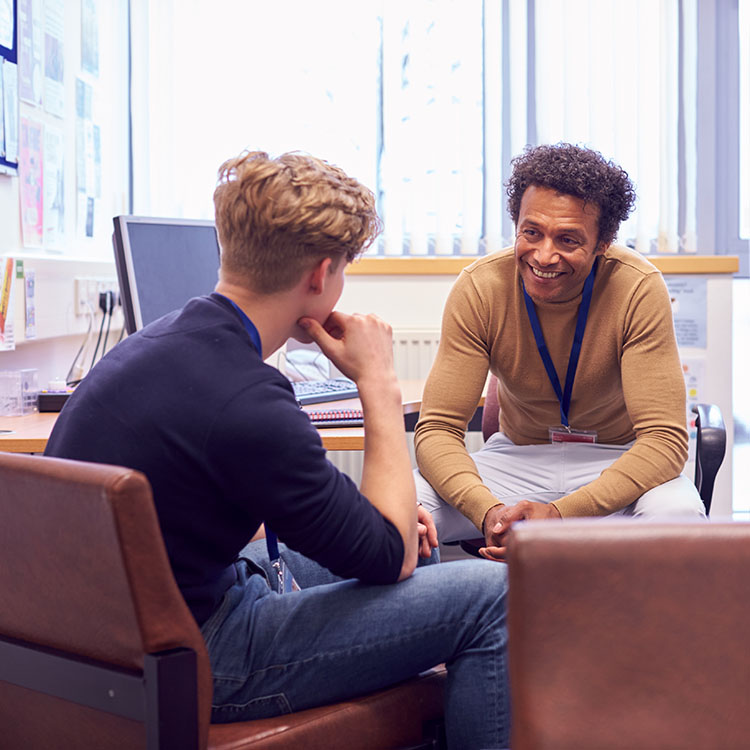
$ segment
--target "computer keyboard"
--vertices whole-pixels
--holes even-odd
[[[358,392],[356,384],[348,378],[342,377],[325,380],[311,381],[293,381],[292,384],[297,401],[302,405],[334,401],[358,397]]]

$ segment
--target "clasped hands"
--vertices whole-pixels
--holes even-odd
[[[479,554],[486,559],[499,562],[506,562],[506,549],[507,539],[506,535],[513,523],[520,520],[547,519],[561,519],[560,514],[555,505],[524,500],[512,506],[507,506],[500,504],[492,507],[485,516],[483,527],[486,546],[479,549]]]

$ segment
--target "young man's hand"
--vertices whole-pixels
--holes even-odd
[[[310,336],[324,353],[343,374],[358,383],[364,377],[370,375],[391,375],[393,371],[393,348],[391,327],[375,315],[349,314],[333,311],[323,325],[309,317],[302,318],[297,322]]]
[[[432,549],[438,547],[438,536],[434,521],[430,514],[423,506],[417,505],[417,529],[419,540],[419,556],[425,558],[431,557]]]

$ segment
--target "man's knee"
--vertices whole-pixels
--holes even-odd
[[[481,535],[469,519],[441,498],[418,470],[414,470],[414,476],[417,493],[417,501],[431,514],[438,533],[438,537],[441,542],[450,542],[462,539],[474,538]]]
[[[422,475],[418,469],[414,469],[413,473],[416,489],[418,503],[424,506],[427,510],[431,512],[439,507],[444,502],[432,487]]]
[[[694,484],[684,474],[648,491],[627,509],[626,515],[642,518],[698,518],[705,517],[705,508],[701,498]]]

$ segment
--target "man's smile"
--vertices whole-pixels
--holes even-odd
[[[548,279],[555,278],[563,274],[563,272],[559,271],[551,271],[547,272],[539,270],[533,266],[529,265],[534,275],[540,278]]]

